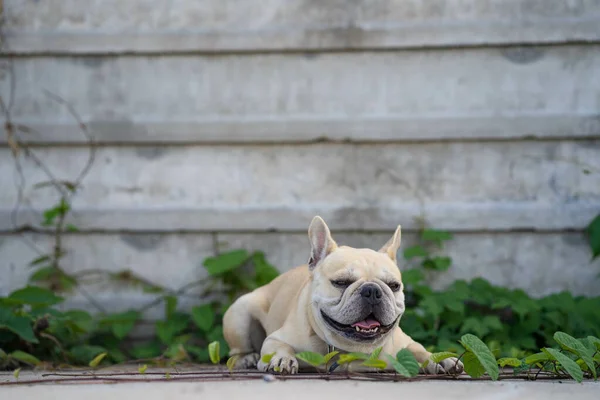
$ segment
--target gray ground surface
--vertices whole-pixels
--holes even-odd
[[[172,370],[170,380],[165,378],[165,370],[150,369],[143,375],[129,375],[135,368],[112,369],[97,371],[62,371],[56,374],[45,371],[22,371],[18,379],[19,385],[0,385],[0,399],[5,400],[50,399],[73,400],[119,399],[196,399],[203,398],[228,399],[248,398],[265,400],[274,399],[317,399],[358,398],[369,399],[374,396],[387,398],[448,399],[491,399],[542,398],[546,400],[571,398],[580,400],[600,398],[600,382],[585,382],[581,384],[564,381],[540,381],[534,382],[505,380],[500,382],[472,381],[433,380],[407,382],[382,382],[347,380],[327,381],[320,379],[302,379],[266,381],[256,375],[254,380],[210,380],[198,378],[197,371],[192,375],[179,375]],[[17,382],[11,372],[2,372],[0,376],[0,383]],[[188,369],[178,369],[180,374],[192,373]]]

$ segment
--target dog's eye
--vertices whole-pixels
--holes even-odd
[[[353,282],[349,280],[343,279],[339,279],[341,280],[333,280],[331,281],[332,285],[341,288],[345,288],[351,285]]]
[[[400,290],[401,284],[397,282],[391,282],[387,284],[393,292]]]

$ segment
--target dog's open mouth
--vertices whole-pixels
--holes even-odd
[[[375,318],[373,314],[370,315],[363,320],[348,325],[342,324],[334,320],[321,311],[322,316],[328,325],[346,336],[356,340],[367,340],[374,339],[386,333],[395,326],[396,321],[388,325],[383,325]]]

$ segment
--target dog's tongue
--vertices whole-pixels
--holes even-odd
[[[366,319],[352,324],[352,328],[357,326],[362,329],[370,329],[381,326],[380,325],[380,323],[376,320],[372,318],[368,318]]]

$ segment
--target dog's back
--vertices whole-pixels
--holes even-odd
[[[237,299],[227,311],[224,316],[223,322],[225,339],[233,349],[239,349],[241,354],[251,350],[259,352],[263,342],[266,337],[283,326],[286,319],[292,312],[292,307],[297,305],[299,295],[309,282],[310,274],[307,264],[295,268],[279,276],[271,282]],[[242,327],[247,327],[248,332],[242,335],[237,331]],[[237,343],[245,337],[250,342]]]

